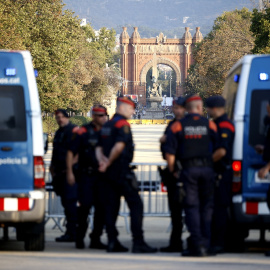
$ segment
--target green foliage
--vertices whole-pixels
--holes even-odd
[[[80,25],[80,21],[71,11],[62,9],[64,8],[63,0],[8,0],[0,2],[0,14],[1,18],[0,27],[0,48],[4,49],[21,50],[29,50],[33,58],[34,67],[38,70],[39,74],[37,80],[42,110],[46,112],[52,112],[58,108],[68,108],[73,111],[77,110],[86,112],[92,106],[94,102],[100,101],[100,96],[106,92],[108,82],[104,73],[105,63],[112,63],[115,31],[104,28],[100,29],[100,34],[97,38],[92,28],[89,24],[84,30]]]
[[[241,10],[235,10],[231,12],[226,12],[216,19],[212,30],[204,39],[201,43],[197,44],[195,49],[193,51],[193,55],[195,63],[189,70],[189,74],[185,84],[186,92],[189,93],[199,93],[204,98],[217,94],[221,94],[227,73],[234,64],[244,55],[250,53],[254,45],[254,39],[250,30],[251,20],[252,13],[245,8]]]
[[[250,28],[254,35],[255,39],[255,45],[252,51],[253,53],[268,54],[270,53],[270,7],[265,7],[267,8],[262,11],[261,12],[256,9],[253,10],[252,23]]]
[[[56,122],[54,117],[50,116],[45,116],[47,117],[43,117],[42,121],[43,125],[43,132],[48,134],[51,139],[54,135],[54,134],[58,128],[58,126]]]
[[[55,117],[51,116],[46,116],[42,118],[43,128],[43,132],[48,134],[50,138],[52,138],[59,127],[56,122]],[[92,120],[91,117],[78,116],[74,116],[70,118],[70,122],[78,126],[80,126],[84,125],[88,123]]]
[[[91,118],[90,117],[78,116],[74,116],[70,118],[70,122],[71,122],[76,125],[79,126],[85,125],[86,124],[90,122],[91,120]]]

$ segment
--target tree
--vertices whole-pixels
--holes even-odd
[[[193,55],[195,62],[195,64],[191,66],[187,80],[185,84],[186,92],[189,93],[199,93],[204,99],[214,94],[221,94],[227,72],[242,56],[251,52],[254,44],[254,38],[250,29],[252,13],[248,9],[244,8],[241,10],[235,10],[231,12],[225,12],[215,20],[212,30],[204,39],[201,43],[197,44],[193,51]]]
[[[254,8],[252,16],[252,23],[250,28],[255,38],[255,45],[252,51],[253,53],[268,54],[270,53],[270,7],[269,3],[265,1],[264,5],[264,9],[259,10]]]
[[[1,17],[0,28],[0,48],[22,50],[29,50],[33,58],[34,67],[38,70],[39,74],[37,80],[42,110],[46,112],[51,112],[60,107],[72,110],[86,111],[95,102],[99,101],[107,88],[108,81],[104,73],[104,69],[107,63],[112,62],[115,37],[114,39],[115,31],[102,28],[97,36],[90,25],[85,29],[80,26],[80,21],[71,11],[63,9],[64,5],[62,0],[8,0],[0,3],[0,13]]]

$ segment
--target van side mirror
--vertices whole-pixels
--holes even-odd
[[[44,147],[44,149],[45,155],[48,149],[48,133],[43,133]]]

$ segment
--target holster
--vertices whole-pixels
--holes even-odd
[[[123,172],[125,174],[123,175],[125,180],[133,189],[138,190],[139,187],[137,179],[135,174],[133,170],[137,167],[136,166],[133,166],[129,167],[129,169]]]
[[[186,195],[184,188],[184,186],[182,182],[177,182],[176,186],[175,195],[175,201],[179,203],[182,203]]]
[[[62,192],[65,184],[66,178],[66,172],[57,172],[52,179],[52,183],[53,189],[57,196],[61,195]]]

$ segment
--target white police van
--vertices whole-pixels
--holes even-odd
[[[234,244],[241,243],[248,235],[249,229],[260,229],[262,233],[263,231],[270,228],[270,215],[266,200],[266,194],[269,187],[270,178],[260,179],[257,172],[265,163],[262,159],[262,156],[256,152],[255,146],[259,144],[263,145],[265,141],[265,135],[264,118],[267,114],[266,106],[270,100],[270,55],[246,55],[233,66],[229,72],[226,80],[223,95],[226,100],[226,110],[230,119],[235,123],[235,139],[233,149],[233,161],[232,165],[234,173],[232,189],[233,194],[232,198],[231,217],[231,234]]]
[[[10,51],[0,50],[0,226],[4,228],[12,227],[16,227],[17,240],[24,241],[26,250],[44,250],[44,225],[45,203],[45,189],[43,156],[44,154],[42,125],[40,104],[35,76],[30,53],[27,51]]]

